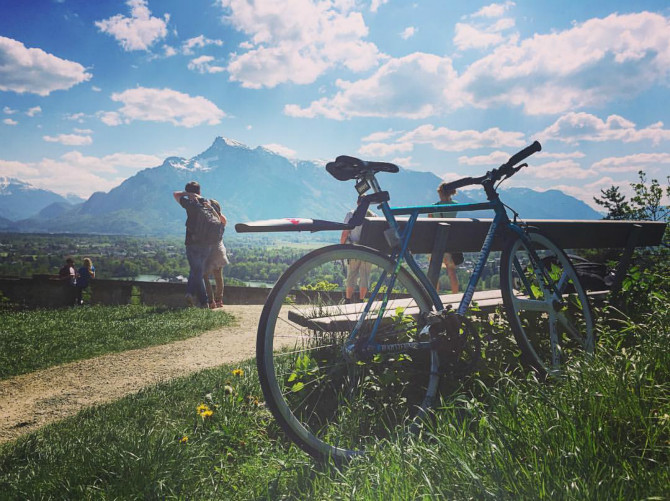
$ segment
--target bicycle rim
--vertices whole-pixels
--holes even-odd
[[[374,302],[368,316],[360,319],[366,303],[344,304],[348,267],[369,265],[369,295],[383,277],[393,270],[393,264],[386,256],[360,246],[338,245],[313,251],[291,266],[274,287],[263,310],[257,337],[257,362],[261,384],[267,404],[280,425],[299,446],[316,458],[342,460],[365,452],[366,446],[398,428],[419,420],[431,404],[439,383],[437,352],[428,349],[409,353],[382,354],[353,360],[345,356],[343,348],[358,321],[361,336],[369,335],[382,301]],[[393,294],[382,317],[376,341],[384,345],[416,340],[421,327],[420,313],[428,311],[431,304],[424,290],[411,275],[401,269],[393,289]]]
[[[522,351],[525,362],[546,374],[557,373],[564,364],[579,353],[594,353],[594,336],[592,316],[587,296],[567,255],[546,237],[535,231],[530,231],[528,245],[519,238],[508,241],[501,258],[501,287],[505,309],[515,337]],[[538,263],[533,256],[538,257]]]

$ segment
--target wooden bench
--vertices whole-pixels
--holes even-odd
[[[630,260],[636,247],[646,247],[657,246],[661,244],[666,226],[666,222],[598,220],[594,221],[572,220],[524,220],[529,226],[537,228],[564,250],[617,248],[624,250],[616,271],[612,290],[618,290],[630,264]],[[432,218],[421,218],[416,221],[409,245],[410,251],[415,254],[431,254],[431,267],[427,275],[432,283],[436,283],[442,261],[442,257],[445,252],[479,252],[492,220],[488,219],[453,218],[448,219]],[[361,244],[377,249],[384,253],[389,253],[390,249],[382,233],[389,227],[384,217],[366,218],[363,226]],[[501,251],[504,244],[504,236],[497,234],[493,242],[492,251]],[[398,218],[402,227],[407,218]]]
[[[666,226],[665,222],[635,221],[620,221],[524,220],[528,225],[539,229],[564,250],[620,248],[624,249],[611,289],[618,290],[630,264],[634,248],[656,246],[661,244]],[[439,277],[443,254],[447,252],[480,252],[492,219],[440,218],[423,218],[416,221],[409,245],[410,251],[415,254],[431,254],[431,263],[428,273],[428,277],[434,285]],[[328,332],[348,330],[357,316],[353,314],[357,306],[360,312],[360,305],[334,305],[328,310],[321,309],[318,319],[302,307],[297,307],[288,313],[289,319],[306,328]],[[360,243],[388,254],[390,250],[383,233],[389,226],[384,218],[365,218]],[[493,312],[503,301],[499,290],[477,291],[472,299],[483,313]],[[395,314],[395,308],[407,306],[409,299],[395,299],[390,301],[383,318],[389,318]],[[441,299],[446,308],[449,304],[456,310],[463,294],[441,294]],[[492,251],[501,251],[504,244],[504,238],[497,234],[493,242]],[[593,300],[603,299],[611,290],[588,291]],[[411,315],[419,312],[409,308],[403,314]],[[398,218],[401,228],[408,218]],[[369,320],[376,318],[374,313]]]

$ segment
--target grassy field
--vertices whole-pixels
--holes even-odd
[[[669,278],[664,270],[663,275],[642,275],[628,281],[620,309],[612,308],[599,312],[597,357],[571,365],[562,377],[543,383],[514,366],[515,352],[511,346],[489,343],[487,368],[460,383],[456,392],[446,397],[421,435],[400,435],[377,442],[367,456],[342,467],[316,464],[282,435],[263,403],[253,362],[222,367],[147,389],[114,403],[94,408],[0,447],[0,498],[11,499],[349,499],[670,499],[670,309]]]
[[[109,353],[167,343],[195,336],[204,331],[229,324],[233,317],[222,312],[191,308],[185,309],[171,309],[134,305],[112,307],[92,306],[54,310],[20,311],[0,310],[0,380],[17,375],[65,363],[89,358]]]

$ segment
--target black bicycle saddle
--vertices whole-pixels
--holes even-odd
[[[400,170],[397,165],[385,162],[365,161],[354,157],[344,156],[338,156],[334,162],[330,162],[326,165],[326,169],[332,176],[341,181],[344,181],[360,177],[365,172],[373,171],[373,173],[382,172],[396,173]]]

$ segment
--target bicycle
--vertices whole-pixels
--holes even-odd
[[[496,191],[500,183],[528,165],[520,162],[542,148],[538,141],[511,157],[508,162],[480,177],[468,177],[449,183],[455,189],[470,185],[482,185],[488,201],[483,203],[449,205],[451,211],[493,210],[495,214],[471,277],[457,310],[445,309],[440,296],[407,248],[418,215],[445,210],[443,206],[390,207],[390,195],[381,189],[375,174],[399,172],[396,165],[341,156],[326,165],[327,171],[340,181],[355,180],[361,201],[349,224],[309,219],[283,219],[237,225],[238,231],[317,231],[350,229],[362,223],[370,203],[378,204],[389,226],[384,235],[393,251],[388,256],[365,246],[347,244],[331,245],[310,252],[289,267],[270,292],[260,318],[257,336],[257,364],[263,395],[274,417],[292,440],[315,458],[341,461],[365,453],[366,446],[394,429],[419,426],[437,397],[441,376],[454,376],[470,370],[481,359],[479,341],[466,314],[496,233],[502,231],[507,239],[500,262],[501,288],[504,309],[525,362],[541,373],[554,374],[577,352],[594,352],[593,323],[588,298],[567,255],[548,238],[510,218]],[[369,298],[363,303],[345,304],[343,291],[346,269],[346,261],[359,260],[370,266]],[[403,229],[395,216],[409,216]]]

